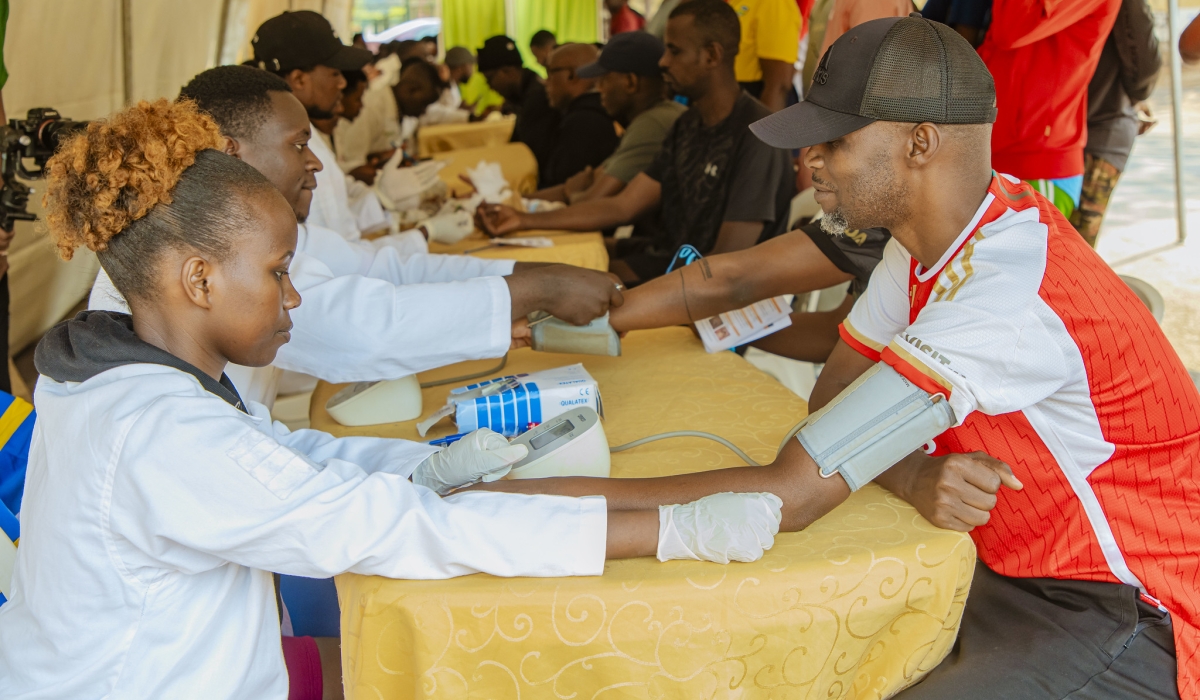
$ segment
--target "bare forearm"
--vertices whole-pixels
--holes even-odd
[[[796,312],[791,315],[792,325],[753,343],[752,346],[774,354],[805,362],[822,363],[826,361],[839,340],[838,325],[845,317],[845,311],[841,308],[827,312]]]
[[[525,213],[520,216],[522,230],[537,229],[584,231],[592,231],[610,228],[628,223],[624,216],[624,210],[610,198],[605,198],[583,202],[559,209],[545,212]]]
[[[688,503],[716,493],[727,492],[771,492],[784,502],[781,529],[787,531],[800,530],[842,502],[850,492],[840,477],[821,479],[817,466],[798,443],[792,439],[783,449],[772,464],[760,467],[741,467],[674,476],[639,479],[560,478],[500,481],[480,486],[487,490],[522,493],[539,493],[577,497],[600,495],[607,499],[610,511],[654,509],[661,505]]]
[[[606,559],[620,559],[655,555],[657,551],[659,526],[659,514],[657,508],[633,511],[610,511],[608,515],[606,550]]]
[[[523,319],[533,312],[546,308],[549,291],[541,279],[536,276],[528,275],[520,275],[514,267],[514,274],[505,277],[504,279],[508,286],[511,303],[511,320]]]
[[[787,96],[791,87],[791,82],[794,71],[794,67],[789,62],[769,59],[760,59],[760,65],[763,71],[763,88],[761,98],[762,104],[773,112],[781,110],[786,106]]]
[[[832,286],[850,279],[850,275],[837,269],[805,233],[796,230],[742,251],[706,257],[687,267],[646,283],[629,292],[624,306],[613,311],[611,321],[614,328],[623,331],[679,325],[743,307],[754,302],[788,293],[798,294]]]
[[[567,202],[569,201],[565,191],[565,186],[560,184],[534,192],[529,198],[534,199],[556,202]]]
[[[911,491],[914,476],[930,458],[921,451],[917,450],[876,477],[874,481],[901,498],[911,502],[912,498]]]
[[[579,192],[572,192],[567,195],[572,204],[618,195],[627,184],[612,176],[604,174],[602,169],[588,188]]]

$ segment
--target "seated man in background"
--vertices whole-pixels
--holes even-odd
[[[255,167],[285,195],[300,222],[297,249],[289,271],[292,282],[305,301],[294,313],[292,339],[270,367],[254,369],[231,366],[228,372],[243,397],[272,406],[281,368],[335,382],[392,379],[463,360],[501,357],[510,347],[513,321],[541,308],[572,322],[585,323],[621,301],[620,292],[606,274],[560,265],[542,265],[456,256],[419,254],[404,256],[392,248],[347,242],[335,233],[306,221],[321,164],[310,149],[309,122],[303,107],[281,78],[248,66],[223,66],[200,73],[181,92],[180,98],[190,100],[215,120],[225,140],[224,150]],[[125,304],[103,272],[99,273],[90,303],[90,307],[120,311]]]
[[[258,66],[283,78],[306,109],[310,119],[329,119],[340,100],[345,82],[341,70],[361,70],[372,57],[369,52],[340,44],[328,21],[315,11],[283,12],[264,22],[257,30],[254,40],[254,59]],[[349,241],[360,241],[365,233],[385,232],[390,226],[390,221],[374,193],[357,181],[347,179],[334,154],[318,137],[309,144],[323,166],[316,176],[319,186],[315,192],[309,217],[311,223],[335,231]],[[426,242],[418,235],[409,232],[383,236],[372,243],[379,245],[390,245],[405,253],[427,252]]]
[[[505,98],[504,112],[517,115],[511,141],[524,143],[533,153],[538,164],[539,174],[547,171],[552,155],[561,114],[550,106],[542,79],[535,72],[524,67],[520,52],[511,38],[502,35],[489,38],[477,53],[478,69],[485,77],[490,88]]]
[[[553,33],[545,29],[541,29],[534,33],[530,40],[529,48],[531,53],[538,64],[544,68],[548,66],[550,56],[558,45],[556,37]]]
[[[476,61],[474,54],[464,46],[456,46],[448,49],[443,63],[448,70],[448,81],[452,94],[457,97],[460,107],[469,111],[474,109],[474,103],[467,100],[462,91],[464,87],[475,73]]]
[[[562,184],[546,188],[532,195],[537,199],[575,203],[617,194],[637,175],[651,166],[673,124],[687,110],[683,105],[665,98],[665,86],[659,65],[664,49],[662,42],[645,32],[626,32],[613,37],[596,61],[578,69],[575,74],[582,78],[595,79],[602,104],[608,116],[626,129],[615,152],[596,168],[588,168],[574,174]]]
[[[360,167],[369,165],[373,171],[389,159],[403,139],[400,122],[392,90],[399,78],[401,62],[398,56],[381,54],[375,62],[362,97],[362,112],[351,121],[340,123],[336,138],[338,161],[345,172],[352,175]]]
[[[786,226],[795,181],[789,152],[766,145],[749,133],[749,124],[771,113],[760,103],[740,89],[733,68],[741,31],[735,11],[721,0],[694,0],[677,6],[669,19],[662,63],[669,87],[689,98],[691,106],[674,124],[653,164],[614,196],[595,199],[554,211],[523,214],[503,205],[481,205],[478,214],[481,228],[495,236],[526,229],[602,230],[630,223],[659,209],[662,228],[647,244],[643,238],[615,242],[610,269],[629,285],[662,275],[679,246],[689,243],[705,254],[740,250],[781,233]]]
[[[544,169],[539,169],[539,186],[546,187],[562,184],[565,180],[589,167],[597,166],[613,153],[619,142],[612,118],[608,116],[595,89],[595,79],[580,77],[577,71],[584,66],[594,62],[600,53],[592,44],[568,43],[558,47],[551,56],[547,70],[546,93],[550,106],[561,114],[551,156]]]

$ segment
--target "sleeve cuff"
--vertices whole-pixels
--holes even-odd
[[[953,387],[948,381],[926,366],[901,347],[894,343],[883,349],[879,359],[890,366],[907,379],[930,394],[943,394],[948,400],[951,396]]]
[[[512,302],[507,282],[500,276],[478,278],[487,284],[492,301],[492,326],[489,345],[495,352],[487,357],[499,357],[507,351],[512,341]]]
[[[577,499],[579,503],[578,545],[575,549],[576,557],[573,568],[575,575],[585,575],[598,576],[603,574],[607,547],[607,508],[606,499],[601,496],[591,496]]]
[[[853,327],[848,319],[838,326],[839,335],[844,342],[865,357],[873,362],[878,362],[881,358],[881,352],[884,346],[871,340]]]

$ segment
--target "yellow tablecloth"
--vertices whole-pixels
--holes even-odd
[[[476,148],[500,145],[509,142],[515,123],[515,118],[506,118],[498,120],[453,124],[422,126],[417,132],[419,157],[426,158],[438,153],[460,149]]]
[[[496,146],[456,150],[435,154],[432,158],[447,163],[439,174],[455,197],[469,197],[473,188],[462,181],[459,176],[483,161],[499,163],[505,178],[514,192],[521,195],[527,195],[537,190],[538,173],[537,162],[531,150],[524,143],[507,143]]]
[[[609,562],[602,578],[499,579],[479,574],[448,581],[399,581],[352,575],[337,578],[342,614],[342,652],[347,698],[368,698],[882,698],[911,683],[940,661],[953,643],[973,571],[974,548],[968,536],[934,528],[909,505],[872,484],[803,532],[782,535],[759,563],[728,565],[643,559]],[[622,359],[514,351],[504,373],[531,371],[582,361],[601,386],[610,445],[655,433],[686,428],[710,431],[729,438],[761,462],[770,459],[783,435],[806,411],[805,403],[731,352],[706,355],[687,329],[633,332],[625,339]],[[739,460],[718,444],[696,439],[660,441],[613,456],[613,476],[650,476],[735,466]],[[313,395],[312,427],[339,433],[415,438],[413,423],[346,429],[332,422],[322,408],[337,387],[321,384]],[[428,372],[422,380],[459,375],[488,366],[486,360]],[[450,385],[424,391],[426,415],[443,402]],[[430,433],[433,438],[454,431],[446,422]]]
[[[584,233],[573,233],[558,231],[531,230],[516,235],[520,237],[550,237],[555,245],[547,248],[535,248],[516,246],[489,246],[491,240],[478,231],[474,234],[453,245],[429,243],[430,253],[453,254],[463,254],[469,251],[471,255],[493,259],[505,259],[529,262],[563,263],[600,271],[607,271],[609,259],[602,235],[598,232]]]

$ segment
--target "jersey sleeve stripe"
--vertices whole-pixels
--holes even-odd
[[[853,328],[847,318],[839,326],[839,335],[847,344],[868,359],[877,363],[880,359],[880,351],[885,348],[883,344],[877,343]]]
[[[919,360],[897,343],[893,342],[883,349],[880,355],[880,360],[886,363],[911,382],[931,394],[941,393],[948,399],[951,395],[953,387],[949,382],[928,368]]]

